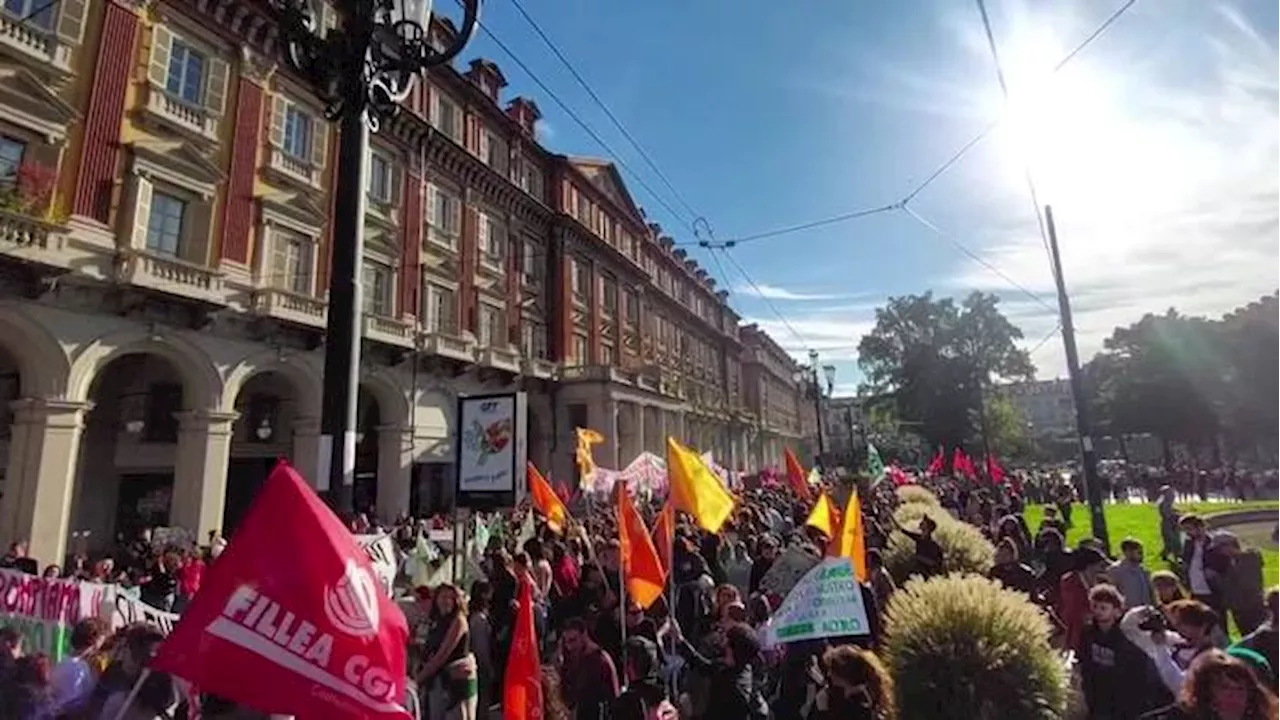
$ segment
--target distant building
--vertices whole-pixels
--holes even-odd
[[[854,397],[835,397],[824,401],[824,443],[827,453],[834,459],[851,457],[855,447],[864,442],[865,422],[864,409],[865,399]]]
[[[1041,437],[1060,437],[1075,433],[1075,410],[1069,380],[1057,379],[1004,385],[997,390],[1011,402],[1024,418],[1030,435]]]

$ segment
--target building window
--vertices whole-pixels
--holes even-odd
[[[543,197],[543,181],[541,169],[538,165],[527,157],[521,156],[516,161],[514,179],[518,186],[530,195],[541,201]]]
[[[521,263],[521,273],[525,283],[534,284],[542,278],[542,261],[543,251],[540,245],[527,238],[522,242]]]
[[[574,258],[570,260],[571,280],[571,287],[576,299],[580,300],[589,297],[590,293],[589,272],[582,261]]]
[[[483,212],[477,213],[478,221],[478,245],[482,261],[487,261],[501,267],[505,254],[505,247],[507,243],[507,234],[505,226],[493,217]]]
[[[391,267],[383,263],[370,260],[366,258],[362,264],[363,288],[367,311],[375,315],[383,317],[391,317],[393,313],[393,272]]]
[[[434,184],[427,184],[427,207],[428,239],[432,242],[451,249],[456,249],[461,227],[461,200],[451,192]]]
[[[453,290],[444,287],[427,281],[423,286],[422,300],[423,304],[422,315],[426,331],[452,333],[455,326],[455,294]]]
[[[506,176],[509,162],[509,153],[505,140],[485,127],[479,131],[479,143],[476,154],[488,165]]]
[[[26,143],[7,137],[0,136],[0,183],[10,184],[16,181],[18,171],[21,166],[26,150]]]
[[[507,344],[502,310],[489,304],[479,303],[479,342],[481,346],[488,347],[504,346]]]
[[[396,183],[396,168],[386,156],[375,152],[370,155],[368,194],[371,200],[383,204],[393,204],[396,199],[395,187]]]
[[[462,133],[462,123],[461,112],[457,104],[445,96],[436,88],[432,88],[431,94],[430,121],[433,126],[447,136],[456,141],[460,140]]]
[[[284,122],[284,137],[282,147],[285,153],[296,159],[303,160],[309,160],[311,151],[312,125],[313,121],[311,116],[294,105],[290,104],[285,111]]]
[[[24,24],[46,30],[52,29],[54,12],[58,7],[58,3],[50,3],[45,0],[4,0],[3,6],[4,14],[16,20],[21,20]]]
[[[608,344],[603,344],[601,347],[601,365],[607,366],[611,366],[615,364],[615,355],[613,346]]]
[[[315,243],[310,239],[298,234],[277,229],[272,232],[272,257],[270,271],[270,285],[277,288],[301,295],[313,295],[313,282]]]
[[[547,334],[545,325],[526,319],[521,325],[521,353],[526,357],[540,359],[547,359]]]
[[[581,366],[589,364],[590,360],[589,353],[589,345],[587,337],[575,334],[573,337],[572,359],[576,364]]]
[[[153,192],[151,202],[147,233],[147,250],[152,253],[176,258],[180,257],[182,241],[183,228],[187,207],[186,201],[161,192]]]
[[[166,89],[169,94],[193,105],[201,104],[203,100],[204,80],[206,58],[203,54],[181,40],[175,39],[172,43],[170,54]]]
[[[637,292],[629,290],[626,294],[626,299],[625,320],[628,327],[636,327],[639,325],[640,311],[640,299]]]
[[[611,317],[617,315],[618,295],[617,281],[609,277],[605,277],[602,283],[602,302],[603,310],[606,315]]]

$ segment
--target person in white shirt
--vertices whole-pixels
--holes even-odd
[[[110,631],[105,621],[96,617],[81,619],[73,628],[70,637],[71,654],[54,667],[50,675],[50,684],[54,705],[54,715],[75,714],[86,707],[97,682],[97,672],[90,660],[100,650]]]

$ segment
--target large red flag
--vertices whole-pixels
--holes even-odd
[[[940,446],[928,465],[925,471],[927,475],[935,475],[939,474],[943,471],[945,463],[944,450],[942,446]]]
[[[504,677],[502,702],[503,716],[506,720],[533,720],[542,718],[543,701],[539,652],[533,615],[532,586],[528,579],[523,579],[519,588],[518,604],[511,645]]]
[[[188,680],[201,689],[261,712],[309,718],[398,719],[410,717],[405,707],[407,624],[401,609],[381,592],[368,556],[329,508],[284,460],[277,464],[223,554],[207,570],[200,589],[159,650],[151,667]]]
[[[784,448],[784,459],[788,484],[798,497],[806,501],[812,499],[806,473],[801,463],[790,448]]]

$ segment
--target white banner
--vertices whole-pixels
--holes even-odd
[[[167,636],[179,618],[178,614],[160,610],[128,595],[113,586],[113,591],[104,599],[101,616],[109,622],[112,630],[118,630],[134,623],[142,622],[152,624]]]
[[[809,571],[794,587],[770,619],[768,637],[770,645],[816,639],[870,634],[870,629],[861,586],[856,579],[851,559],[843,557],[826,559]]]
[[[383,533],[373,535],[358,535],[354,536],[359,545],[368,553],[383,590],[388,597],[393,597],[394,585],[399,565],[396,548],[391,536]]]

